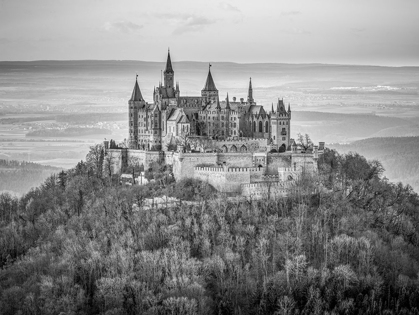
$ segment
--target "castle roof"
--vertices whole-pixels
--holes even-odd
[[[216,88],[210,69],[211,65],[209,65],[209,71],[208,73],[206,82],[204,87],[202,91],[219,91]]]
[[[178,123],[190,123],[190,121],[188,117],[186,116],[188,115],[182,115],[178,121]]]
[[[170,98],[174,98],[176,97],[174,88],[172,87],[166,87],[168,88],[161,86],[163,87],[159,87],[159,93],[163,99]]]
[[[166,68],[164,72],[167,73],[174,73],[172,66],[170,54],[170,50],[169,49],[168,53],[166,65]]]
[[[283,100],[278,99],[277,107],[277,111],[279,114],[283,114],[286,113],[285,106]]]
[[[136,80],[132,94],[132,95],[129,101],[141,101],[145,100],[143,98],[139,87],[137,77]],[[138,75],[137,76],[138,78]]]

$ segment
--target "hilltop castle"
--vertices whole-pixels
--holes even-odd
[[[209,137],[216,140],[231,138],[253,138],[266,139],[283,152],[290,148],[290,125],[291,115],[290,104],[287,111],[283,101],[278,99],[275,112],[273,104],[271,112],[267,113],[262,105],[257,105],[253,97],[252,83],[250,78],[246,102],[242,97],[238,103],[234,97],[231,102],[227,93],[225,100],[220,101],[220,97],[211,73],[211,65],[209,68],[206,81],[200,96],[181,96],[179,84],[174,82],[174,72],[169,51],[164,72],[164,83],[160,82],[158,87],[153,90],[153,103],[149,104],[143,99],[137,79],[129,103],[129,145],[130,149],[155,150],[164,149],[164,144],[179,136],[194,136]]]
[[[290,104],[286,110],[283,100],[277,99],[276,110],[273,104],[270,112],[266,112],[263,106],[256,103],[253,97],[252,82],[250,78],[246,102],[243,97],[237,102],[235,97],[230,101],[228,92],[225,99],[221,101],[209,66],[207,77],[200,96],[181,96],[179,82],[175,84],[173,67],[169,50],[163,80],[153,91],[153,103],[147,103],[143,97],[139,85],[137,76],[131,97],[128,102],[129,110],[129,135],[128,148],[109,147],[109,143],[105,141],[106,153],[110,158],[114,171],[120,173],[128,164],[137,163],[146,167],[153,161],[165,162],[172,165],[176,180],[188,177],[198,178],[208,182],[221,192],[238,193],[247,196],[261,197],[267,192],[282,195],[286,194],[287,190],[304,170],[313,173],[317,172],[317,160],[324,147],[323,142],[304,151],[290,136],[291,114]]]

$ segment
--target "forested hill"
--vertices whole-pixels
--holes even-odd
[[[3,315],[16,314],[418,314],[419,305],[419,196],[408,187],[383,180],[380,162],[369,162],[358,154],[339,155],[334,151],[327,150],[319,161],[320,173],[315,177],[304,176],[285,198],[251,201],[214,195],[214,190],[205,183],[190,180],[174,183],[170,166],[154,164],[145,174],[153,182],[145,186],[122,187],[110,169],[103,175],[100,161],[91,158],[65,173],[49,177],[41,186],[18,198],[5,194],[0,195],[0,310]],[[167,195],[195,201],[156,209],[143,208],[144,198]]]
[[[8,160],[0,159],[0,191],[7,191],[20,194],[27,193],[31,188],[35,188],[41,184],[53,173],[57,173],[61,171],[61,169],[55,167],[43,165],[31,162]]]
[[[385,169],[385,174],[391,181],[401,181],[405,184],[411,185],[415,191],[419,192],[419,137],[389,137],[385,138],[372,138],[363,140],[355,141],[349,144],[342,145],[338,144],[328,144],[328,147],[336,149],[339,153],[357,152],[369,159],[378,159],[383,165]]]

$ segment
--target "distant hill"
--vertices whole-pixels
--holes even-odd
[[[314,141],[325,141],[326,143],[343,142],[348,142],[367,138],[380,137],[386,137],[415,136],[419,136],[419,124],[413,120],[369,114],[351,114],[333,113],[302,111],[292,111],[292,122],[291,131],[292,135],[299,133],[303,134],[308,133]]]
[[[46,166],[31,162],[20,161],[0,159],[0,192],[5,191],[21,194],[27,193],[30,189],[38,186],[44,182],[52,173],[58,173],[62,169],[50,166]]]
[[[353,142],[345,145],[335,144],[326,145],[330,148],[336,149],[340,153],[347,153],[351,151],[356,152],[364,156],[368,159],[376,159],[380,161],[386,170],[385,174],[391,181],[400,181],[413,187],[415,191],[419,191],[419,137],[385,137],[381,138],[372,138]]]

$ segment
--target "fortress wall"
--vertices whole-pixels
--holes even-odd
[[[227,148],[229,153],[233,144],[237,149],[238,152],[241,151],[241,147],[244,145],[246,148],[247,152],[265,152],[268,145],[268,140],[263,138],[242,138],[238,139],[232,139],[220,140],[214,141],[214,144],[217,148],[221,148],[225,145]]]
[[[221,167],[195,167],[194,172],[194,177],[206,182],[210,184],[220,192],[239,193],[241,192],[241,185],[246,183],[250,183],[250,177],[253,172],[259,172],[255,169],[251,168],[238,168],[228,169]]]
[[[317,172],[318,167],[317,166],[317,161],[313,158],[313,154],[307,153],[296,153],[292,154],[292,163],[291,167],[294,167],[294,162],[296,166],[296,170],[301,172],[304,167],[305,171],[312,172]]]
[[[179,153],[174,153],[172,159],[173,171],[176,181],[180,180],[183,178],[191,177],[192,179],[194,176],[194,167],[200,164],[211,164],[215,166],[217,163],[217,153]]]
[[[278,173],[278,168],[281,167],[291,167],[291,154],[287,153],[272,153],[268,154],[268,162],[266,174],[271,175],[277,175]]]
[[[286,196],[288,191],[292,184],[288,183],[280,182],[262,182],[258,183],[254,183],[246,184],[241,185],[241,192],[243,196],[252,198],[253,199],[276,198]]]
[[[219,153],[218,156],[218,163],[223,164],[225,163],[227,166],[234,167],[252,167],[253,165],[253,158],[252,153],[246,152],[248,153]]]

